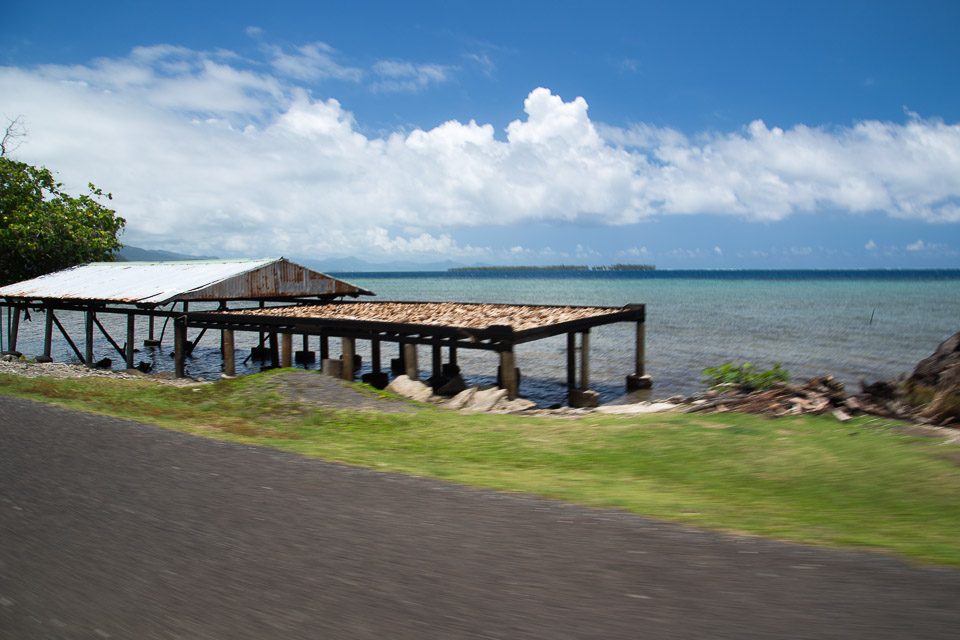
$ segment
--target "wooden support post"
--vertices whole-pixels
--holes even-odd
[[[433,379],[439,379],[442,375],[442,356],[441,345],[435,341],[432,346],[432,373]]]
[[[500,365],[501,387],[507,390],[507,398],[511,400],[518,398],[518,390],[519,384],[515,362],[515,355],[512,349],[500,352]]]
[[[269,335],[269,343],[271,362],[271,366],[275,368],[278,367],[280,363],[278,341],[276,332],[271,332]]]
[[[85,363],[88,368],[94,368],[93,355],[93,344],[95,312],[88,310],[85,314]]]
[[[319,338],[320,346],[320,355],[321,361],[329,358],[329,338],[326,333],[321,333]]]
[[[581,335],[581,364],[580,389],[586,391],[589,387],[589,380],[590,376],[589,369],[589,331],[584,331]]]
[[[294,361],[295,363],[307,365],[316,361],[316,354],[310,350],[309,339],[309,335],[305,333],[302,336],[303,346],[302,350],[294,353]]]
[[[127,369],[131,369],[134,368],[134,349],[135,327],[135,315],[131,313],[127,317],[127,337],[125,359]]]
[[[567,386],[569,390],[576,389],[576,334],[570,331],[567,335]]]
[[[185,366],[187,334],[187,330],[186,319],[182,317],[174,319],[174,346],[175,368],[175,377],[180,378],[185,378]]]
[[[636,375],[641,376],[645,375],[645,322],[638,322],[636,326],[636,346],[635,361],[636,365],[635,370]]]
[[[233,330],[223,330],[222,333],[223,348],[224,374],[230,377],[236,376],[235,357],[235,339]]]
[[[155,339],[155,318],[151,311],[148,320],[148,338],[143,342],[143,346],[150,347],[159,347],[161,344],[161,340]],[[162,339],[162,332],[161,337]]]
[[[351,381],[355,378],[355,361],[354,357],[356,353],[356,338],[342,337],[342,378]]]
[[[377,374],[381,374],[381,343],[380,339],[376,338],[371,340],[371,364],[373,373]]]
[[[412,380],[419,380],[419,372],[417,348],[417,344],[408,344],[406,343],[402,345],[403,353],[403,358],[405,370],[405,374]]]
[[[647,389],[651,389],[653,382],[652,377],[645,374],[645,321],[638,321],[636,329],[636,343],[635,366],[635,373],[628,375],[626,379],[626,386],[628,391]]]
[[[454,366],[458,366],[457,357],[457,347],[452,345],[449,348],[449,363]]]
[[[47,362],[53,361],[51,355],[52,351],[53,311],[54,310],[51,308],[46,309],[45,319],[44,340],[42,359]]]
[[[14,307],[13,315],[9,329],[10,331],[8,338],[8,350],[11,352],[16,352],[18,338],[19,326],[21,311],[21,307]]]
[[[293,337],[292,334],[286,333],[281,334],[281,367],[288,368],[292,366],[292,341]]]
[[[259,335],[259,340],[258,344],[262,345],[264,344],[265,336],[264,332],[260,330]],[[265,307],[265,303],[262,299],[259,302],[259,309],[264,309]]]
[[[589,331],[585,331],[581,333],[580,383],[576,386],[575,377],[574,334],[568,334],[568,393],[570,407],[596,407],[599,402],[599,394],[589,389]]]

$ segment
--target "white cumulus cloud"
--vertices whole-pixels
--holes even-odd
[[[456,243],[452,232],[466,227],[566,222],[619,226],[658,216],[690,214],[734,215],[763,221],[821,209],[853,212],[884,211],[892,216],[937,222],[960,222],[960,125],[909,115],[904,123],[865,121],[849,127],[796,127],[784,130],[756,121],[736,131],[693,136],[642,124],[616,129],[591,120],[584,97],[561,97],[540,87],[525,96],[523,117],[507,124],[449,121],[432,128],[371,135],[338,100],[318,98],[299,81],[321,78],[380,83],[379,91],[419,91],[449,80],[455,67],[383,60],[367,71],[341,64],[330,46],[314,42],[290,52],[263,46],[264,63],[255,65],[228,52],[204,52],[164,45],[134,49],[129,56],[72,66],[0,67],[0,113],[23,116],[30,140],[16,152],[21,159],[51,167],[74,193],[92,181],[116,195],[113,204],[128,221],[127,243],[228,255],[340,255],[373,252],[425,255],[479,256],[490,250]],[[594,256],[593,249],[578,247],[576,257]],[[626,255],[645,256],[646,249],[633,248]]]

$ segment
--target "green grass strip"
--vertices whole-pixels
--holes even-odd
[[[259,445],[372,468],[426,476],[505,491],[522,491],[599,507],[613,507],[662,519],[707,528],[819,545],[880,551],[922,562],[960,567],[960,445],[905,433],[902,424],[873,418],[858,418],[844,424],[827,415],[774,419],[742,414],[614,416],[590,415],[576,420],[493,415],[466,415],[430,409],[407,414],[322,409],[291,400],[278,389],[282,370],[191,388],[101,378],[51,379],[0,375],[0,393],[54,403],[65,407],[152,423],[166,428]]]

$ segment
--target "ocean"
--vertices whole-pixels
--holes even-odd
[[[779,363],[797,380],[828,373],[854,387],[862,380],[894,379],[907,374],[941,342],[960,329],[960,270],[778,271],[529,271],[350,273],[330,274],[376,292],[378,301],[442,301],[621,306],[628,303],[646,303],[647,371],[654,379],[654,390],[625,396],[624,377],[633,370],[634,326],[628,323],[596,328],[591,331],[591,388],[599,392],[603,403],[684,395],[704,389],[702,369],[728,363],[750,362],[764,369]],[[565,337],[558,337],[517,346],[517,365],[521,370],[520,394],[545,407],[565,402]],[[217,336],[211,332],[200,342],[187,364],[188,376],[218,378],[222,364]],[[468,384],[495,383],[498,360],[494,353],[460,350],[458,360]],[[32,322],[22,323],[18,349],[29,357],[42,351],[43,314],[34,314]],[[162,348],[141,347],[136,360],[152,362],[157,370],[172,370],[172,327],[167,327]],[[251,360],[241,364],[258,337],[254,334],[237,334],[238,374],[259,372],[263,363]],[[62,311],[58,315],[82,350],[82,318]],[[53,358],[58,361],[76,361],[71,349],[55,331]],[[122,359],[99,334],[94,346],[97,358],[109,356],[121,367]],[[106,326],[121,344],[126,333],[119,316]],[[358,350],[368,371],[368,345],[360,341]],[[136,327],[138,343],[146,336],[146,320]],[[396,356],[394,345],[384,344],[384,360]],[[429,366],[429,355],[423,354],[420,366]],[[331,352],[339,353],[337,341],[331,341]],[[303,348],[298,337],[294,349]]]

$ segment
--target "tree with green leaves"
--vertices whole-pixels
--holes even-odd
[[[118,239],[126,221],[101,203],[101,199],[111,200],[113,196],[89,183],[89,193],[74,197],[61,191],[62,186],[45,167],[37,167],[0,155],[0,285],[16,282],[91,261],[113,261],[113,252],[122,247]]]

